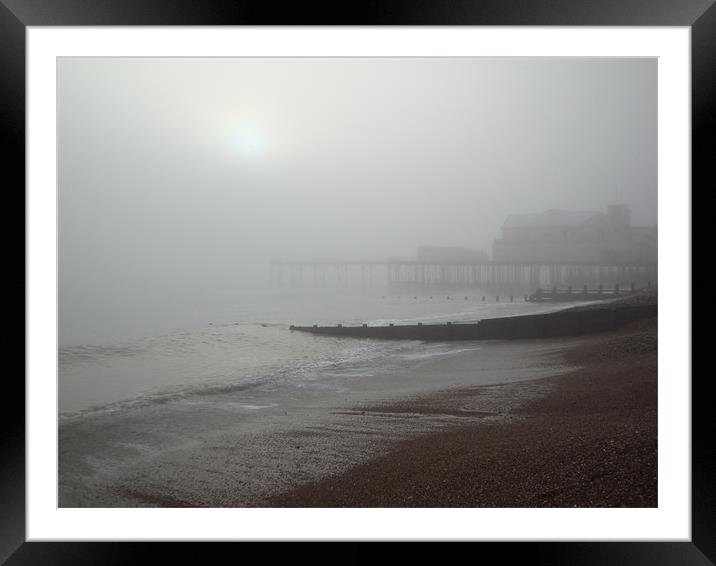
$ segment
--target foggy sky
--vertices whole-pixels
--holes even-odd
[[[411,256],[420,245],[458,245],[489,252],[507,214],[551,209],[604,210],[609,203],[628,203],[634,224],[655,225],[657,205],[657,72],[656,59],[511,59],[507,58],[343,59],[143,59],[63,58],[58,61],[58,121],[60,306],[65,312],[90,311],[93,305],[114,300],[116,308],[173,294],[178,298],[230,289],[240,282],[261,280],[269,257],[366,257]]]

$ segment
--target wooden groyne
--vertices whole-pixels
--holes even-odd
[[[594,308],[579,308],[550,313],[488,319],[484,319],[476,323],[460,323],[370,326],[364,324],[360,326],[290,326],[291,330],[329,336],[399,340],[443,341],[470,340],[522,339],[581,335],[596,332],[612,330],[635,320],[657,316],[657,304],[648,304]]]

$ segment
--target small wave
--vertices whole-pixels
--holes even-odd
[[[240,376],[215,375],[204,378],[201,383],[184,384],[156,391],[149,392],[127,399],[92,406],[78,411],[60,413],[60,421],[67,422],[97,415],[133,410],[177,402],[188,404],[192,401],[200,401],[201,397],[218,396],[226,396],[260,387],[274,388],[315,382],[330,372],[343,371],[354,366],[365,364],[406,347],[406,344],[361,344],[328,357],[318,359],[294,361],[282,366],[264,366],[250,371],[242,370]]]
[[[448,322],[452,321],[467,322],[476,322],[479,320],[474,318],[475,315],[480,313],[485,309],[477,307],[473,307],[462,311],[458,311],[449,313],[431,314],[422,315],[418,317],[410,317],[395,319],[374,319],[367,322],[368,326],[386,326],[390,323],[401,324],[415,324],[419,322]]]
[[[262,405],[234,402],[230,402],[223,405],[232,408],[237,408],[241,410],[254,411],[265,409],[277,406],[276,402]]]
[[[61,347],[58,352],[58,360],[61,364],[76,361],[93,361],[105,358],[136,356],[145,352],[147,347],[139,345],[113,345],[109,346],[91,345]]]
[[[249,380],[245,380],[240,383],[206,384],[193,385],[139,395],[132,398],[93,406],[78,411],[61,413],[59,417],[62,422],[67,422],[91,416],[145,408],[152,406],[156,406],[205,396],[227,394],[253,389],[261,385],[263,380],[259,378],[254,378]]]
[[[422,360],[440,356],[451,355],[467,352],[480,350],[483,348],[479,347],[453,348],[446,350],[440,349],[442,350],[427,351],[408,353],[402,355],[402,359],[415,360]]]

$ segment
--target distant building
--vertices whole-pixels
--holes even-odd
[[[631,227],[630,209],[625,205],[609,205],[606,212],[550,210],[542,213],[509,215],[502,227],[502,237],[494,242],[492,260],[510,262],[540,262],[545,263],[580,262],[604,265],[626,263],[651,263],[657,260],[657,227]]]
[[[417,249],[417,260],[428,263],[453,262],[451,263],[461,262],[470,263],[474,262],[487,261],[489,258],[487,252],[467,249],[462,247],[454,246],[424,246]]]

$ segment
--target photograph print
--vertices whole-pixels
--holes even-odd
[[[657,431],[657,58],[571,57],[239,57],[187,58],[60,57],[57,61],[58,343],[58,507],[407,508],[658,507]]]

